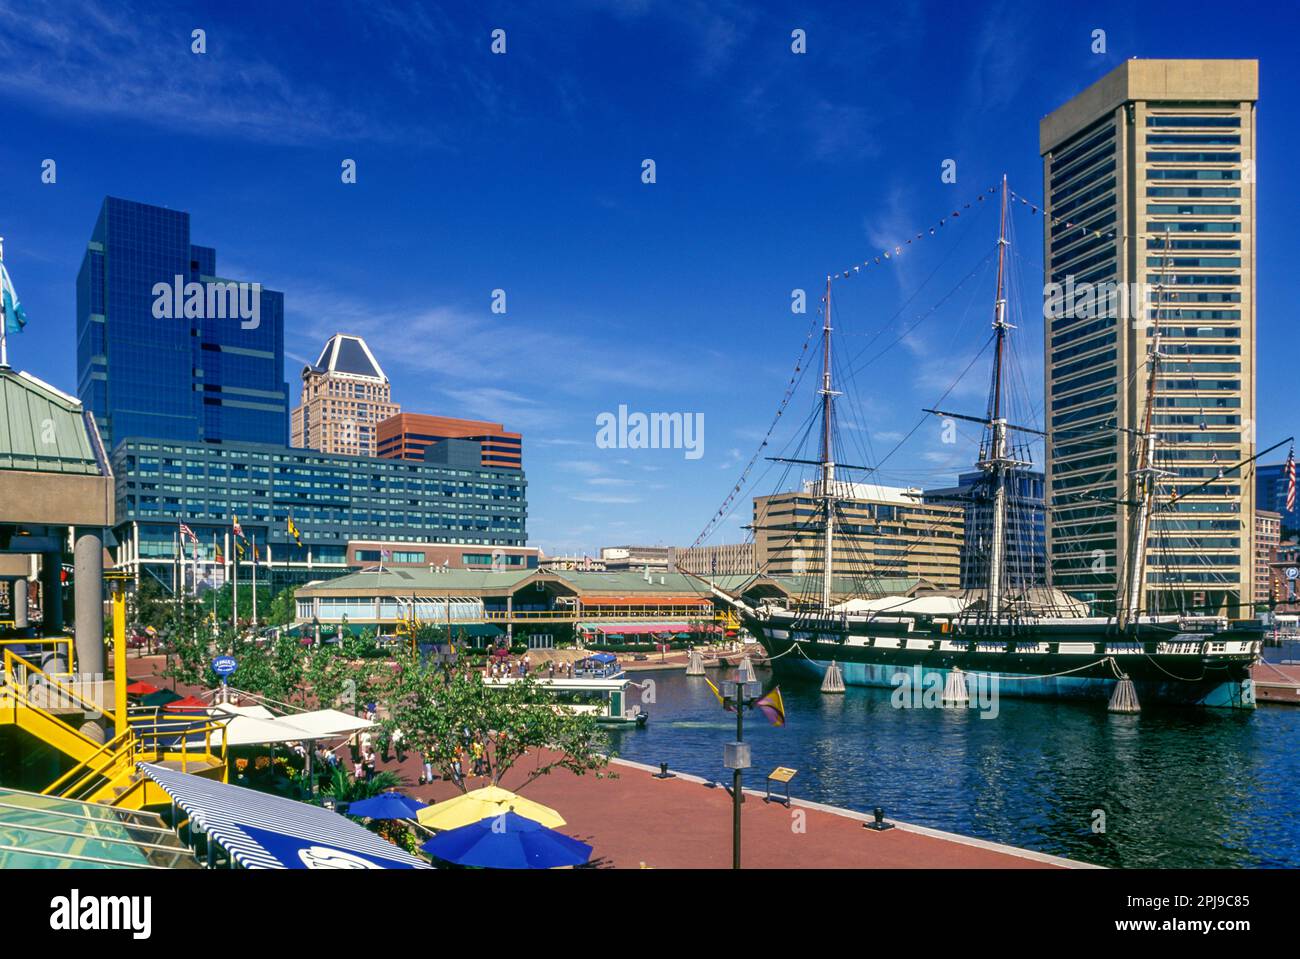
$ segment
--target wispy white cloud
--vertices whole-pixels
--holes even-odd
[[[583,492],[570,495],[570,499],[580,502],[613,505],[629,505],[642,502],[640,497],[625,495]]]
[[[308,78],[287,76],[270,58],[258,53],[257,37],[229,26],[208,32],[206,54],[192,53],[190,32],[157,9],[126,3],[102,4],[89,0],[53,5],[15,0],[0,5],[0,60],[7,64],[0,96],[43,108],[113,120],[127,120],[198,137],[235,136],[280,144],[339,138],[396,139],[411,131],[353,107]]]

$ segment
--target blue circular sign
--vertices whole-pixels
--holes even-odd
[[[213,659],[212,666],[213,672],[222,677],[226,677],[235,672],[237,668],[237,662],[234,657],[228,656],[220,656]]]

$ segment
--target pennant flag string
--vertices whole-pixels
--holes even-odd
[[[902,255],[906,247],[928,236],[936,236],[938,230],[943,228],[949,220],[959,218],[963,210],[968,211],[996,193],[997,187],[991,187],[980,193],[972,201],[967,202],[944,217],[940,218],[937,223],[901,242],[889,249],[882,250],[879,254],[839,272],[831,274],[832,279],[847,279],[859,273],[864,269]]]
[[[1078,227],[1081,237],[1090,235],[1096,238],[1104,238],[1114,239],[1115,235],[1114,231],[1104,231],[1092,229],[1065,219],[1048,214],[1044,204],[1026,198],[1009,189],[1009,197],[1013,203],[1018,200],[1021,205],[1029,208],[1031,215],[1036,215],[1041,211],[1052,227],[1064,226],[1068,230]]]
[[[694,549],[702,545],[716,530],[718,526],[732,511],[734,503],[747,483],[750,474],[772,437],[793,397],[804,370],[806,356],[822,324],[814,319],[809,329],[777,410],[761,442],[742,472],[737,483],[727,496],[721,505],[689,548]],[[822,316],[824,307],[819,307],[817,314]]]

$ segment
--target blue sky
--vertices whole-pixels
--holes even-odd
[[[1288,284],[1297,252],[1292,162],[1300,154],[1298,14],[1280,4],[1160,4],[1091,3],[1058,10],[1038,3],[758,5],[716,0],[577,0],[561,4],[176,4],[163,11],[127,3],[0,3],[0,95],[6,135],[0,141],[0,235],[31,324],[10,346],[13,364],[75,391],[75,276],[101,200],[108,193],[190,211],[194,242],[218,248],[220,273],[284,291],[290,386],[333,331],[365,335],[406,410],[499,420],[525,434],[532,542],[554,553],[624,543],[690,544],[730,493],[773,419],[812,317],[791,313],[791,290],[806,289],[813,310],[825,277],[924,231],[925,239],[835,293],[856,400],[842,405],[846,461],[880,460],[973,359],[947,404],[979,409],[988,365],[977,357],[991,311],[994,217],[986,202],[929,236],[928,228],[1007,174],[1013,190],[1039,198],[1038,119],[1128,57],[1259,57],[1261,64],[1258,243],[1260,445],[1294,431],[1295,328]],[[1041,409],[1041,220],[1020,208],[1013,217],[1016,281],[1025,298],[1021,343],[1024,416]],[[596,416],[618,410],[704,414],[704,453],[597,448]],[[924,424],[884,465],[884,483],[946,485],[975,455],[972,441],[943,445],[936,424]],[[802,424],[813,395],[805,378],[765,453],[780,449]],[[739,541],[748,518],[748,488],[709,541]],[[761,461],[748,477],[763,494],[780,478]],[[489,52],[493,29],[506,30],[506,55]],[[807,54],[790,52],[793,29],[806,30]],[[341,183],[340,163],[356,160],[357,184]],[[957,183],[940,182],[943,160],[957,160]],[[41,162],[57,161],[57,183],[41,183]],[[191,53],[193,29],[206,30],[207,53]],[[492,313],[492,290],[506,290],[506,314]],[[1093,30],[1106,30],[1106,54],[1091,52]],[[641,182],[645,158],[655,160],[657,183]]]

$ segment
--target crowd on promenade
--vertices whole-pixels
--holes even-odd
[[[518,659],[506,658],[490,658],[484,667],[484,679],[491,681],[514,677],[523,678],[534,674],[531,656],[526,654]],[[537,675],[545,674],[549,679],[562,678],[573,678],[575,674],[575,667],[573,662],[561,662],[551,659],[537,669]]]

